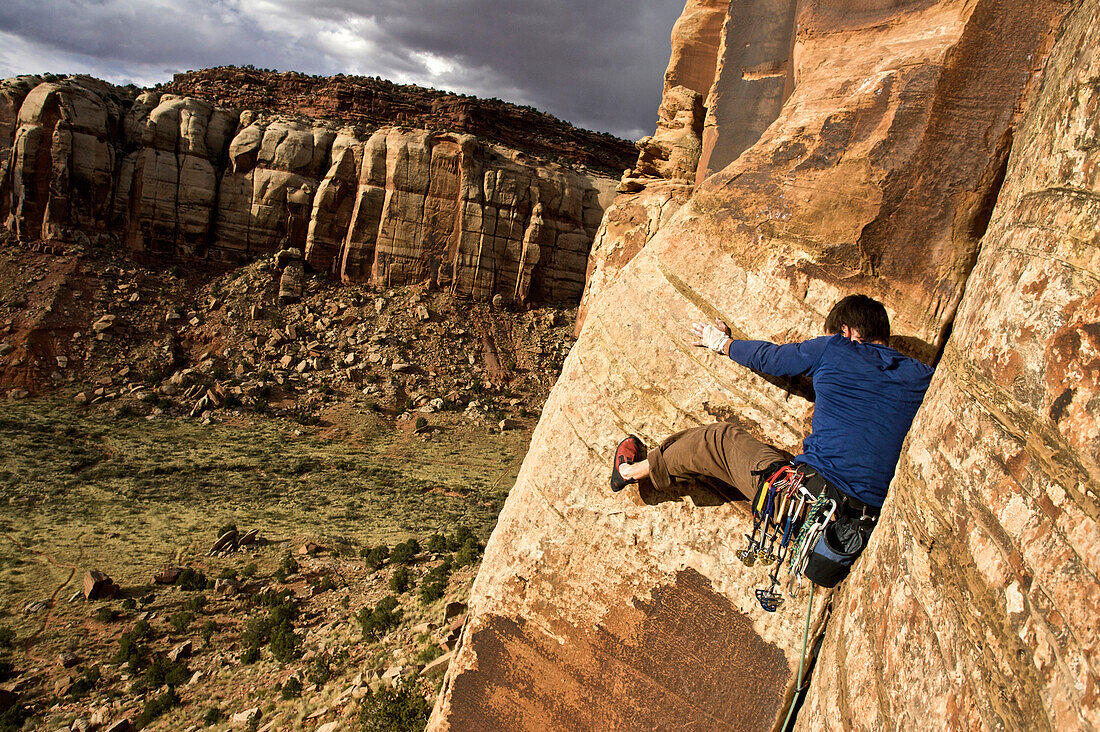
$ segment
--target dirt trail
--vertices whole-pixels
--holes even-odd
[[[47,609],[42,625],[39,629],[25,640],[24,649],[28,656],[42,662],[48,660],[35,654],[30,650],[39,636],[49,627],[57,597],[65,587],[70,584],[79,570],[79,566],[63,563],[58,561],[48,553],[27,547],[10,534],[4,533],[5,537],[23,551],[31,553],[44,559],[49,564],[55,567],[71,570],[68,577],[56,588],[46,603]],[[81,545],[82,534],[78,539],[77,544]],[[82,547],[78,555],[78,562],[82,555]]]

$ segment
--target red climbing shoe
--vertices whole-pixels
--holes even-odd
[[[623,464],[632,464],[646,457],[646,448],[639,438],[631,435],[620,442],[616,450],[613,462],[613,467],[610,482],[613,491],[618,492],[630,484],[637,483],[636,479],[626,479],[619,472],[619,466]]]

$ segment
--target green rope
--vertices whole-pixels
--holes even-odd
[[[800,663],[798,679],[794,695],[792,697],[787,716],[782,730],[788,730],[795,708],[798,696],[802,689],[804,669],[810,624],[815,584],[811,581],[810,588]]]

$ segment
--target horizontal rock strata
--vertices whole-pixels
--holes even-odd
[[[1065,6],[1059,3],[945,2],[915,3],[814,3],[797,18],[792,90],[768,129],[730,164],[704,181],[631,260],[586,301],[589,313],[533,437],[532,446],[491,540],[471,598],[470,619],[430,725],[432,729],[539,729],[546,718],[563,728],[632,728],[767,729],[784,710],[784,698],[798,670],[806,592],[771,615],[759,609],[752,590],[767,583],[763,567],[745,568],[734,556],[751,524],[745,506],[721,502],[703,487],[688,485],[670,496],[635,487],[616,495],[607,489],[608,459],[622,435],[634,433],[651,445],[674,430],[720,418],[734,421],[780,447],[797,451],[812,409],[793,385],[764,379],[690,345],[690,321],[721,316],[739,336],[789,342],[818,335],[830,304],[848,292],[863,291],[885,301],[903,350],[932,361],[943,347],[1001,181],[1019,101],[1049,46],[1046,41]],[[656,659],[637,648],[662,648]]]

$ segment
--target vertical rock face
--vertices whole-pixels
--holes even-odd
[[[114,143],[120,127],[122,108],[107,84],[87,77],[79,77],[64,82],[39,84],[28,93],[20,105],[16,128],[10,150],[5,189],[10,190],[8,228],[23,239],[57,239],[72,229],[99,231],[105,229],[109,215],[117,148]]]
[[[585,177],[562,168],[533,167],[482,143],[472,136],[448,133],[406,132],[391,129],[377,132],[365,142],[357,176],[353,156],[346,152],[334,163],[321,187],[316,206],[330,207],[338,220],[348,219],[344,241],[315,228],[307,247],[307,260],[316,269],[332,271],[347,281],[399,284],[430,279],[457,292],[486,297],[499,292],[523,303],[533,295],[558,302],[577,298],[582,290],[589,247],[602,215],[599,193]]]
[[[687,0],[684,10],[672,29],[670,61],[664,75],[666,91],[677,86],[683,86],[705,96],[713,83],[721,40],[722,30],[727,18],[730,4],[729,0]]]
[[[83,76],[45,84],[35,77],[19,77],[0,86],[0,197],[7,227],[23,241],[45,241],[60,247],[84,234],[112,234],[146,262],[205,259],[232,264],[289,247],[304,251],[309,266],[347,281],[399,284],[432,280],[458,293],[485,299],[498,294],[518,303],[533,301],[575,302],[583,290],[588,254],[613,182],[608,178],[541,161],[468,135],[383,127],[372,134],[336,123],[220,109],[198,98],[148,92],[129,100],[119,89]]]
[[[1097,418],[1100,396],[1100,172],[1100,2],[1080,2],[1058,40],[1013,146],[1009,169],[942,361],[912,432],[879,529],[857,571],[838,595],[808,702],[799,717],[800,729],[840,728],[839,719],[864,728],[993,729],[1065,730],[1100,728],[1100,583],[1100,503],[1100,435]]]
[[[775,119],[794,86],[795,15],[799,0],[757,0],[730,4],[717,57],[716,72],[706,105],[708,110],[703,136],[703,147],[698,173],[699,181],[730,164],[746,149],[753,144]],[[855,16],[858,10],[853,10],[847,17]]]
[[[116,223],[126,231],[126,243],[131,251],[144,254],[151,259],[170,259],[178,254],[199,255],[204,254],[214,215],[219,161],[224,155],[225,144],[237,123],[236,116],[196,99],[147,93],[138,98],[127,116],[125,125],[127,153],[123,159],[119,173],[115,209]]]
[[[769,615],[758,607],[752,590],[767,585],[765,567],[745,568],[734,557],[751,525],[744,505],[723,503],[701,486],[686,485],[670,496],[635,487],[614,495],[607,488],[608,461],[618,440],[633,432],[650,444],[678,429],[719,419],[732,420],[779,447],[798,452],[812,407],[789,386],[768,381],[691,345],[686,327],[693,319],[722,317],[739,337],[792,341],[819,335],[826,311],[840,296],[861,290],[886,302],[902,349],[931,361],[943,347],[999,188],[1021,98],[1066,7],[1063,3],[944,2],[813,3],[763,45],[778,50],[798,27],[786,74],[795,82],[774,120],[733,162],[706,180],[617,273],[586,298],[587,318],[534,434],[532,446],[489,544],[475,585],[462,647],[451,664],[431,729],[542,729],[549,718],[557,728],[634,728],[763,729],[775,722],[798,666],[806,593]],[[774,11],[775,3],[731,5],[730,16]],[[897,638],[900,628],[877,628],[874,638]],[[609,232],[616,224],[611,207],[602,226]]]

